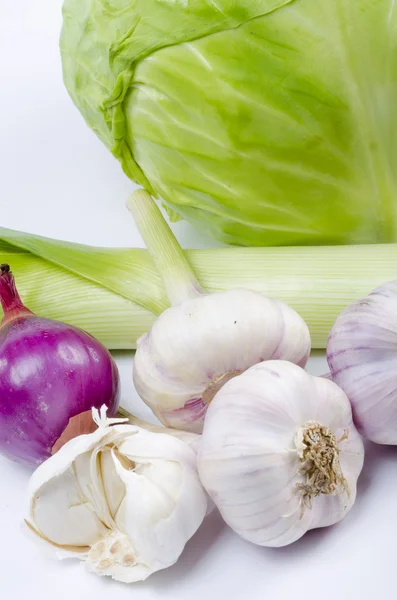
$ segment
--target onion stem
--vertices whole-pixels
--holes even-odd
[[[184,301],[198,296],[204,293],[183,251],[152,197],[144,190],[140,189],[134,192],[130,197],[127,203],[128,208],[133,216],[139,231],[162,279],[168,298],[172,305],[176,305]]]
[[[0,264],[0,302],[4,313],[4,317],[2,323],[3,325],[15,318],[25,315],[30,315],[33,313],[24,306],[22,302],[16,287],[13,275],[8,264]]]

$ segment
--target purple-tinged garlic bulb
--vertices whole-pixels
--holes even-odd
[[[397,281],[392,281],[379,287],[366,297],[350,305],[338,317],[330,334],[327,347],[327,359],[333,380],[345,391],[352,405],[355,423],[362,435],[376,443],[397,445]]]

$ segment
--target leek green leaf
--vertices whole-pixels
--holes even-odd
[[[16,278],[19,292],[25,304],[34,312],[43,316],[72,324],[89,332],[110,349],[134,349],[138,338],[149,330],[158,312],[166,305],[165,296],[157,276],[146,252],[142,250],[118,251],[116,257],[113,248],[107,251],[49,239],[0,228],[0,263],[9,263]],[[153,298],[162,299],[158,307],[150,296],[153,292]],[[149,306],[143,307],[145,297]],[[153,282],[157,280],[159,284],[157,288]],[[134,298],[141,301],[135,303]]]
[[[99,248],[59,241],[0,228],[0,263],[10,264],[16,278],[20,294],[25,304],[36,313],[83,328],[99,339],[110,349],[134,349],[138,338],[150,329],[158,314],[168,306],[164,289],[153,262],[146,250],[121,248]],[[308,324],[312,339],[312,348],[326,348],[327,338],[336,318],[343,309],[354,301],[365,296],[382,283],[396,278],[397,244],[320,247],[249,248],[223,248],[185,251],[187,258],[204,289],[212,293],[239,287],[252,289],[285,302],[294,308]]]

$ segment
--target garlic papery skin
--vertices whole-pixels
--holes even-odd
[[[397,280],[385,284],[374,290],[371,294],[347,307],[336,320],[329,337],[327,348],[327,359],[333,380],[345,391],[352,405],[355,424],[363,436],[377,443],[397,445]]]
[[[294,364],[284,361],[269,361],[254,366],[229,382],[219,391],[208,409],[198,456],[199,473],[204,486],[225,520],[241,537],[259,545],[273,547],[285,546],[297,540],[310,529],[332,525],[344,517],[355,503],[357,480],[363,465],[364,452],[362,440],[353,423],[350,404],[344,392],[333,382],[324,378],[312,376]]]
[[[234,289],[207,295],[201,288],[180,247],[153,200],[146,192],[140,190],[133,194],[128,203],[129,208],[153,258],[173,306],[160,315],[149,332],[138,340],[133,373],[135,386],[140,396],[164,425],[172,428],[201,433],[207,408],[218,390],[229,380],[259,362],[271,359],[281,359],[293,362],[303,367],[307,362],[310,352],[311,342],[308,327],[301,317],[291,308],[280,301],[265,297],[261,293],[245,289]]]
[[[143,580],[156,571],[169,567],[177,561],[186,543],[199,527],[207,512],[208,498],[198,478],[195,452],[184,442],[167,434],[153,433],[132,425],[116,424],[109,426],[112,421],[103,420],[101,426],[92,434],[79,436],[71,440],[34,472],[29,485],[29,510],[26,522],[37,538],[53,548],[58,558],[73,557],[83,560],[90,571],[127,583]]]

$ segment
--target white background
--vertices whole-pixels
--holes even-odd
[[[29,470],[0,458],[0,597],[9,600],[25,598],[45,600],[81,599],[91,597],[101,600],[111,595],[115,598],[193,600],[221,595],[232,600],[245,596],[251,600],[366,599],[396,598],[397,522],[397,450],[368,444],[364,471],[360,479],[358,499],[354,508],[344,521],[332,528],[311,532],[290,547],[276,550],[256,547],[241,540],[223,525],[218,514],[213,513],[187,546],[178,564],[140,584],[127,586],[87,573],[78,562],[54,562],[44,556],[21,532]],[[58,46],[61,12],[61,0],[0,0],[0,225],[57,238],[96,245],[139,246],[142,242],[125,208],[125,200],[133,187],[118,164],[85,125],[63,87]],[[132,353],[116,353],[121,373],[123,401],[144,417],[147,411],[134,392],[131,380]],[[182,245],[194,247],[216,245],[213,241],[183,223],[173,227]],[[309,370],[317,375],[326,371],[326,362],[321,354],[310,360]]]

